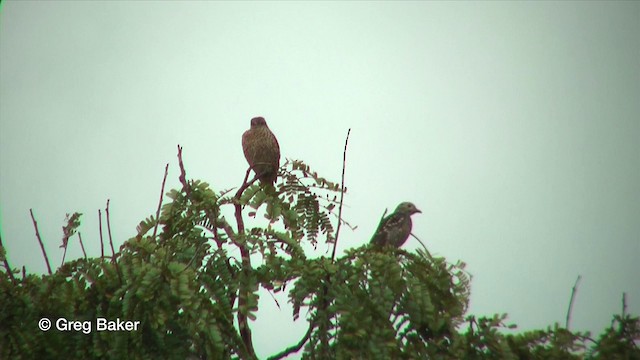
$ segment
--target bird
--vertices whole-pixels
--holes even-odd
[[[370,242],[375,245],[380,247],[387,246],[392,246],[399,249],[407,240],[412,230],[412,224],[411,215],[422,212],[411,202],[402,202],[397,207],[393,213],[387,216],[382,218]]]
[[[280,150],[278,142],[274,134],[272,133],[263,117],[253,117],[250,123],[250,129],[244,132],[242,136],[242,144],[244,155],[250,167],[254,172],[262,185],[273,185],[277,177],[277,173],[279,166],[280,154]]]

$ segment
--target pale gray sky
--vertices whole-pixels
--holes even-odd
[[[44,273],[45,269],[28,212],[33,208],[52,263],[59,266],[63,219],[67,212],[84,212],[81,233],[91,255],[99,255],[97,212],[111,198],[111,224],[117,247],[134,234],[136,224],[155,211],[165,163],[171,163],[167,188],[177,187],[176,143],[183,145],[188,176],[208,181],[216,191],[240,185],[247,166],[239,142],[252,116],[264,116],[279,140],[284,157],[302,159],[326,177],[339,180],[346,129],[352,128],[348,157],[345,217],[359,228],[342,232],[339,249],[366,244],[385,208],[394,208],[400,201],[412,201],[424,212],[414,217],[414,231],[434,254],[466,262],[473,277],[470,314],[508,313],[521,330],[542,328],[565,319],[571,288],[578,274],[583,276],[574,306],[572,329],[600,332],[621,309],[621,293],[628,292],[629,312],[640,313],[640,73],[640,2],[492,2],[488,3],[446,2],[74,2],[9,1],[3,4],[0,20],[0,205],[3,237],[12,266]],[[277,310],[269,296],[263,296],[254,335],[258,354],[263,357],[299,341],[305,324],[293,324],[278,334],[274,323],[289,324],[290,309]],[[81,256],[79,246],[73,241],[67,259]],[[407,250],[420,246],[410,238]]]

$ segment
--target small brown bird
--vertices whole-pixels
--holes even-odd
[[[242,145],[244,154],[250,167],[256,173],[262,185],[267,184],[273,185],[277,177],[277,172],[279,167],[280,151],[278,141],[267,125],[266,120],[262,117],[255,117],[251,119],[251,127],[242,135]]]
[[[407,241],[412,229],[412,224],[411,215],[415,213],[422,213],[412,202],[403,202],[396,208],[394,212],[381,220],[376,231],[371,239],[371,243],[378,246],[385,246],[387,245],[399,248]]]

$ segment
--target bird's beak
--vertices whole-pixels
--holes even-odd
[[[415,213],[422,213],[422,211],[416,208],[414,212]]]

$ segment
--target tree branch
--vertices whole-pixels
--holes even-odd
[[[107,228],[109,239],[110,246],[112,251],[112,261],[114,265],[117,274],[120,281],[120,283],[122,283],[122,279],[117,261],[117,254],[114,249],[113,243],[110,226],[110,218],[109,207],[110,199],[108,199],[107,202],[105,211],[106,213]]]
[[[269,360],[277,360],[285,357],[293,353],[297,352],[301,349],[311,336],[312,332],[315,327],[313,322],[310,322],[309,327],[306,333],[303,337],[297,344],[290,347],[277,354],[272,356],[267,359]]]
[[[47,254],[40,236],[36,220],[35,220],[32,209],[30,209],[30,212],[34,227],[35,228],[36,236],[40,245],[47,266],[48,272],[51,276],[52,272]]]
[[[239,332],[249,357],[253,359],[257,359],[253,345],[251,332],[246,315],[242,309],[246,309],[249,289],[247,288],[243,289],[243,286],[239,286],[237,319],[238,319]],[[237,237],[244,236],[244,222],[242,216],[242,206],[240,202],[241,196],[245,189],[258,179],[259,173],[249,182],[246,182],[251,169],[248,169],[245,175],[242,186],[239,188],[234,197],[235,216],[237,224]],[[250,253],[246,241],[240,242],[236,240],[234,242],[239,249],[241,254],[242,271],[247,278],[251,268]]]
[[[570,322],[573,305],[575,297],[575,295],[577,291],[578,284],[581,278],[581,275],[578,275],[571,292],[570,301],[567,313],[565,327],[567,329],[569,329]]]
[[[102,226],[102,216],[101,209],[98,209],[99,221],[99,232],[101,248],[101,258],[104,258],[104,244]]]
[[[154,227],[153,236],[154,240],[156,236],[159,223],[159,217],[163,198],[165,185],[168,173],[168,169],[169,165],[167,162],[165,169],[164,177],[163,180],[161,188],[161,192],[159,202],[156,213],[156,223]]]
[[[343,154],[343,159],[341,181],[341,191],[339,207],[338,214],[338,222],[336,230],[336,233],[333,246],[332,257],[332,263],[335,259],[337,246],[339,234],[341,228],[342,220],[342,211],[345,188],[344,184],[345,180],[346,156],[348,144],[349,137],[351,129],[349,128],[346,136]]]
[[[82,251],[85,259],[87,259],[86,251],[85,250],[82,239],[81,234],[82,233],[78,232],[79,241],[81,248]]]
[[[61,263],[60,267],[61,266],[64,265],[65,260],[67,251],[68,243],[68,242],[63,245],[64,249],[63,256]]]

